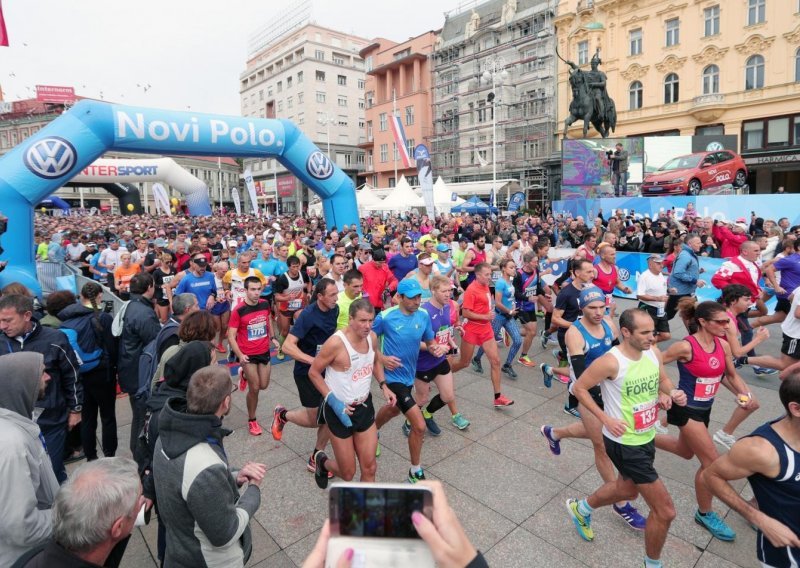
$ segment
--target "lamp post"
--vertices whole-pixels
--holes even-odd
[[[491,85],[491,91],[487,96],[487,102],[491,103],[492,107],[492,178],[493,182],[490,200],[490,208],[495,206],[496,194],[496,115],[497,103],[496,88],[501,86],[508,78],[508,73],[505,69],[506,65],[505,61],[501,56],[488,58],[484,63],[484,71],[481,77],[482,83]]]
[[[318,118],[318,124],[326,126],[326,131],[327,153],[330,160],[330,126],[332,123],[336,123],[337,119],[325,112],[324,118]]]

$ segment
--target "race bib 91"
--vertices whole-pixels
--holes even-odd
[[[721,384],[721,376],[716,377],[706,378],[697,377],[696,381],[695,388],[693,397],[695,401],[701,402],[705,402],[713,400]]]

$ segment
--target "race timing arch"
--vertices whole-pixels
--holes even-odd
[[[327,226],[358,225],[357,201],[353,181],[342,171],[291,122],[286,120],[234,117],[133,107],[84,100],[0,158],[0,210],[8,219],[8,229],[2,240],[1,260],[9,260],[8,266],[0,275],[0,287],[16,280],[39,294],[34,255],[33,234],[34,206],[73,178],[108,150],[148,153],[242,157],[273,157],[321,197]],[[191,215],[211,215],[207,191],[186,194],[186,201]]]

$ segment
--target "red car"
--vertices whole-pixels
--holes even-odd
[[[701,191],[730,184],[734,187],[743,187],[746,183],[748,171],[742,158],[737,154],[729,150],[703,152],[681,156],[672,159],[654,172],[645,175],[641,188],[641,196],[684,195],[698,195]]]

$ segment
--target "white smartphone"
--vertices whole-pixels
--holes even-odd
[[[418,485],[404,484],[335,482],[331,486],[329,492],[329,514],[331,535],[328,546],[325,564],[326,568],[334,568],[344,551],[351,547],[354,551],[351,568],[383,568],[389,566],[413,566],[417,568],[434,568],[435,564],[429,547],[418,535],[411,520],[411,514],[417,510],[432,520],[433,495],[430,489]]]

